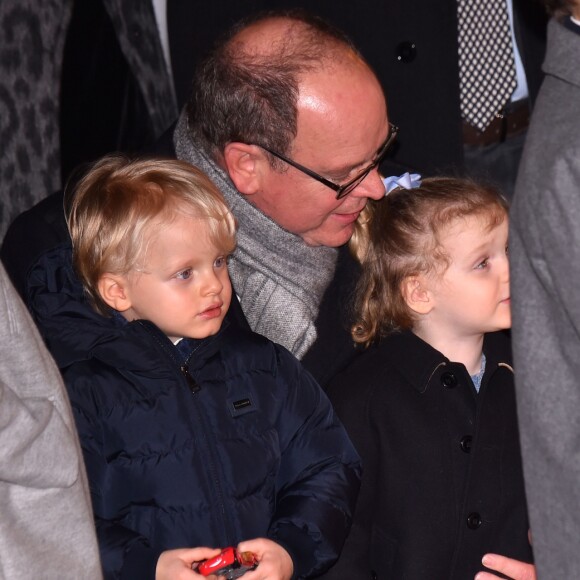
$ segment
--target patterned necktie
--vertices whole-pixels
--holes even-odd
[[[458,0],[460,95],[462,119],[483,132],[510,98],[517,85],[509,21],[506,0]]]

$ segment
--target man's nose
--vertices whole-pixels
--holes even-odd
[[[386,190],[378,169],[377,167],[371,171],[359,185],[353,190],[351,195],[358,197],[363,197],[378,200],[384,197]]]

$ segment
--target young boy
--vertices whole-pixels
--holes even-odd
[[[199,578],[191,564],[218,552],[207,549],[185,549],[200,546],[224,547],[232,545],[256,554],[260,564],[246,579],[308,577],[320,572],[336,558],[345,536],[358,483],[358,459],[323,393],[312,378],[284,348],[227,321],[232,292],[226,262],[235,245],[235,222],[218,190],[200,171],[183,162],[170,160],[130,160],[110,155],[93,166],[76,187],[68,213],[75,269],[95,312],[85,312],[76,300],[75,279],[58,256],[47,257],[47,286],[36,295],[36,309],[46,312],[45,336],[61,367],[70,395],[86,461],[105,577],[132,579]],[[53,300],[65,292],[73,300]]]

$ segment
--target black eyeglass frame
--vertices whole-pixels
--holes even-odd
[[[356,176],[345,184],[341,185],[335,183],[312,170],[273,150],[263,145],[258,145],[259,147],[298,170],[328,187],[336,192],[336,199],[340,200],[353,191],[384,159],[390,147],[394,141],[400,129],[395,125],[389,122],[389,134],[386,140],[379,149],[374,160]]]

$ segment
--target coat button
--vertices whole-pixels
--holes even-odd
[[[458,385],[457,384],[457,379],[453,373],[449,371],[447,371],[442,373],[440,380],[443,386],[447,388],[453,388]]]
[[[470,435],[466,435],[461,438],[460,443],[461,450],[466,453],[470,453],[472,444],[472,436]]]
[[[482,524],[482,520],[480,514],[473,512],[467,516],[467,525],[471,530],[475,530],[479,528]]]
[[[415,60],[417,51],[415,43],[409,41],[405,41],[398,44],[395,50],[396,57],[399,62],[409,63]]]

